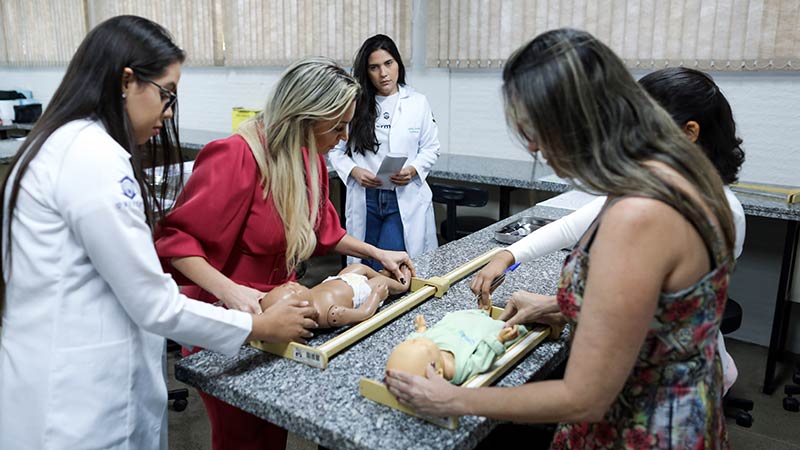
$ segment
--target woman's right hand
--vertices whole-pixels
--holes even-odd
[[[526,324],[536,322],[550,314],[557,313],[560,311],[555,296],[548,296],[536,294],[524,291],[518,291],[513,293],[503,312],[498,319],[506,322],[506,326],[511,326],[519,324]]]
[[[490,304],[491,285],[496,279],[502,275],[504,271],[514,263],[515,257],[508,251],[504,250],[495,255],[491,261],[482,269],[478,273],[471,283],[470,288],[475,295],[480,294],[479,307],[482,309]]]
[[[260,300],[266,293],[247,286],[241,285],[231,282],[219,298],[228,308],[254,314],[261,314]]]
[[[273,343],[284,343],[293,341],[305,344],[307,339],[313,337],[313,333],[308,330],[318,328],[317,319],[318,314],[316,310],[308,301],[294,299],[278,302],[268,308],[261,314],[253,315],[253,327],[248,340],[256,340]]]
[[[381,181],[374,174],[367,170],[363,168],[359,167],[355,167],[350,171],[350,176],[355,179],[358,184],[366,188],[376,188],[381,186]]]

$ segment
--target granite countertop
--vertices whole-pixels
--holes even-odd
[[[441,154],[429,175],[431,177],[500,186],[557,192],[564,192],[572,189],[572,186],[556,176],[551,168],[545,164],[539,164],[535,167],[533,158],[527,161],[465,155]]]
[[[734,193],[741,202],[746,215],[795,221],[800,221],[800,203],[789,204],[789,203],[751,194],[733,191]]]
[[[0,164],[10,164],[17,152],[19,148],[25,140],[23,139],[4,139],[0,141]]]
[[[265,353],[250,347],[243,347],[237,356],[229,358],[210,351],[202,351],[176,363],[176,378],[324,446],[339,449],[470,449],[479,443],[497,423],[486,418],[471,416],[461,418],[458,430],[447,430],[365,399],[359,394],[359,380],[362,376],[381,381],[386,360],[392,348],[413,330],[413,317],[422,313],[430,324],[435,324],[446,312],[475,307],[474,297],[469,290],[470,276],[453,286],[442,299],[432,298],[331,359],[327,369],[321,370]],[[494,230],[530,212],[530,209],[465,238],[446,245],[415,260],[419,277],[427,277],[442,274],[500,244],[492,238]],[[494,293],[495,303],[502,307],[513,291],[523,289],[542,294],[554,294],[565,253],[557,252],[518,267]],[[546,376],[566,357],[566,329],[560,340],[543,342],[496,384],[503,386],[517,385]],[[310,344],[317,347],[331,336],[318,336]]]

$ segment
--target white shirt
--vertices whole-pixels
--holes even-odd
[[[560,249],[573,246],[586,231],[602,209],[607,197],[603,196],[594,199],[574,212],[540,228],[516,243],[510,245],[507,249],[514,257],[516,262],[526,262]],[[742,252],[746,229],[745,213],[740,202],[728,186],[722,186],[731,210],[735,227],[734,258],[738,258]]]
[[[23,177],[13,220],[11,247],[13,272],[4,274],[7,284],[0,350],[0,449],[46,449],[95,448],[153,449],[166,445],[166,385],[164,377],[164,336],[229,354],[236,353],[252,328],[250,315],[193,301],[180,294],[174,280],[162,272],[144,216],[141,194],[129,163],[130,155],[107,134],[101,124],[84,119],[65,124],[49,137]]]
[[[376,138],[379,143],[378,151],[373,153],[372,149],[365,149],[364,160],[364,167],[373,174],[377,174],[379,168],[385,156],[391,152],[389,139],[392,121],[396,112],[396,108],[399,96],[399,92],[389,96],[382,96],[376,95],[375,98],[378,113],[375,122],[375,134]]]

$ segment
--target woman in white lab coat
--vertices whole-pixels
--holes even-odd
[[[329,160],[347,187],[347,195],[345,211],[347,233],[379,248],[389,250],[404,250],[413,258],[438,247],[431,190],[425,180],[439,156],[438,130],[426,97],[405,84],[405,68],[398,50],[391,38],[378,34],[366,40],[356,56],[353,67],[353,74],[362,88],[350,130],[350,140],[341,143],[329,153]],[[388,154],[407,157],[402,169],[390,176],[390,183],[384,185],[376,175],[383,160]],[[364,261],[377,270],[381,269],[380,262]]]
[[[17,155],[2,191],[2,289],[4,304],[0,342],[0,449],[166,449],[165,337],[234,355],[247,339],[278,341],[300,340],[315,326],[313,309],[299,301],[257,316],[191,300],[180,294],[172,278],[162,272],[154,247],[150,225],[166,190],[158,196],[151,176],[147,182],[143,172],[144,146],[149,141],[152,158],[170,166],[180,155],[173,118],[178,84],[184,55],[161,26],[141,17],[120,16],[105,21],[90,32],[79,47],[49,105]]]

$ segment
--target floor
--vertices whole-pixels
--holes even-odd
[[[791,367],[787,365],[777,372],[782,381],[779,388],[771,397],[759,392],[763,376],[763,368],[766,358],[766,348],[756,345],[730,339],[725,342],[739,369],[739,378],[731,391],[732,395],[751,399],[755,404],[753,413],[754,421],[752,428],[744,428],[737,425],[733,419],[728,419],[728,431],[732,450],[781,450],[800,449],[800,413],[789,412],[782,409],[783,385],[791,380]],[[202,403],[194,390],[190,388],[188,408],[181,412],[169,411],[170,448],[177,450],[199,450],[210,449],[210,431],[208,421]],[[340,258],[336,256],[313,259],[302,282],[309,285],[317,284],[328,275],[338,272],[340,266]],[[291,436],[287,448],[291,450],[316,450],[316,446],[297,436]],[[517,427],[511,427],[504,430],[514,433],[541,432]],[[185,387],[182,383],[176,381],[170,372],[170,388]],[[171,371],[176,355],[169,355],[169,365]]]

